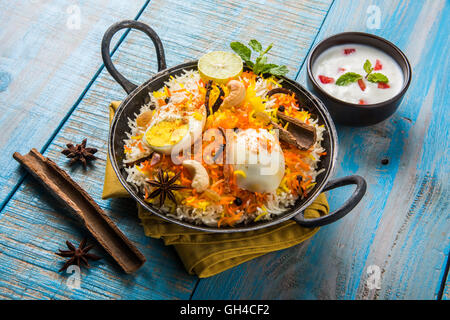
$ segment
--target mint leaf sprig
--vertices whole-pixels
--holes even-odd
[[[384,75],[380,73],[372,73],[367,76],[367,80],[374,83],[386,83],[386,85],[389,81],[389,79]]]
[[[347,72],[337,79],[335,83],[339,86],[345,86],[362,79],[362,76],[359,74],[351,72]]]
[[[272,63],[267,63],[267,57],[266,55],[273,46],[271,43],[264,51],[260,42],[254,39],[251,39],[248,44],[250,48],[240,42],[231,42],[230,45],[231,49],[238,54],[247,65],[256,74],[263,74],[267,73],[276,76],[284,76],[289,71],[285,65],[280,66]],[[252,50],[259,54],[254,63],[251,60]]]
[[[365,78],[367,78],[370,73],[374,70],[370,61],[368,60],[366,60],[363,66],[363,68],[367,74],[366,74]]]
[[[373,83],[377,83],[381,82],[383,83],[387,83],[390,81],[389,80],[384,74],[380,73],[373,73],[371,72],[375,69],[372,66],[371,62],[368,60],[366,60],[363,67],[367,74],[366,74],[365,78],[369,81]]]
[[[366,76],[365,77],[369,82],[376,83],[388,83],[389,79],[384,74],[380,73],[372,73],[374,69],[370,61],[366,60],[363,66],[364,71],[366,72]],[[347,72],[338,78],[335,83],[340,86],[345,86],[358,81],[359,80],[363,78],[363,76],[359,74],[351,72]]]

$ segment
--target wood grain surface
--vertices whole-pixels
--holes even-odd
[[[102,63],[99,53],[99,42],[106,28],[117,20],[126,19],[133,19],[146,2],[142,0],[129,2],[121,1],[106,1],[32,0],[10,1],[0,1],[0,125],[1,129],[0,140],[0,149],[2,153],[0,164],[0,208],[2,208],[22,179],[22,172],[18,170],[19,165],[10,159],[13,152],[26,153],[33,147],[39,150],[45,149],[50,139],[57,131],[61,123],[70,112]]]
[[[79,241],[84,231],[42,192],[32,179],[26,179],[4,208],[0,222],[0,245],[4,246],[0,259],[0,269],[4,275],[0,278],[0,296],[7,298],[94,298],[151,299],[189,298],[198,279],[188,275],[171,247],[166,247],[159,241],[146,238],[136,216],[135,205],[132,201],[122,200],[101,201],[101,193],[107,148],[108,122],[107,108],[110,101],[124,98],[125,94],[106,71],[102,70],[47,148],[45,154],[62,167],[67,167],[67,160],[60,152],[67,142],[81,142],[82,138],[87,137],[89,146],[99,148],[98,159],[86,172],[80,166],[68,171],[75,180],[86,189],[121,229],[138,247],[147,259],[147,263],[134,275],[126,276],[109,260],[99,263],[98,267],[83,274],[81,289],[72,290],[66,286],[67,275],[60,276],[57,271],[61,264],[52,254],[68,239]],[[195,59],[205,51],[217,49],[226,49],[232,40],[247,41],[255,37],[265,45],[275,42],[273,61],[288,64],[291,70],[291,78],[295,76],[298,66],[298,56],[305,56],[329,7],[330,1],[306,1],[300,4],[295,1],[271,2],[250,1],[212,2],[202,1],[195,4],[188,2],[152,0],[138,19],[151,25],[161,37],[165,47],[168,66]],[[113,60],[126,77],[137,83],[143,82],[157,70],[152,42],[139,32],[131,31],[113,56]],[[271,19],[276,30],[268,33],[264,19]],[[287,42],[278,40],[283,33],[286,37]]]
[[[15,139],[0,137],[0,165],[6,168],[1,174],[1,198],[8,201],[0,214],[0,298],[79,299],[316,299],[435,299],[449,296],[449,285],[444,287],[446,264],[450,247],[448,205],[448,113],[446,109],[448,85],[448,33],[448,1],[368,1],[332,0],[284,1],[204,1],[152,0],[133,9],[127,2],[123,11],[105,16],[96,4],[85,5],[101,22],[87,30],[89,42],[74,61],[87,61],[83,66],[63,66],[65,60],[57,61],[59,51],[70,47],[69,43],[55,43],[49,54],[55,61],[54,72],[48,74],[46,80],[24,80],[1,91],[9,76],[0,82],[0,108],[11,106],[0,119],[8,125],[14,117],[14,109],[33,114],[30,124],[23,119],[7,136]],[[124,99],[125,93],[100,65],[100,39],[108,24],[122,19],[117,16],[129,12],[127,18],[135,17],[153,27],[162,39],[166,52],[168,67],[197,58],[207,51],[227,48],[230,41],[257,39],[265,45],[275,42],[271,57],[275,63],[286,64],[290,70],[289,76],[305,84],[305,59],[313,44],[330,35],[342,31],[365,31],[382,36],[395,43],[407,54],[413,67],[413,81],[398,112],[390,119],[374,127],[356,129],[338,126],[340,145],[337,176],[358,173],[368,180],[368,193],[359,206],[343,220],[325,227],[313,238],[299,246],[266,255],[210,278],[200,280],[186,273],[173,248],[164,246],[161,241],[146,238],[137,218],[134,202],[126,199],[102,201],[101,194],[107,148],[108,122],[107,107],[110,101]],[[26,152],[30,147],[39,147],[60,166],[67,169],[75,181],[84,187],[147,258],[147,263],[134,275],[124,275],[111,259],[100,260],[92,270],[83,270],[80,290],[67,287],[68,274],[56,273],[64,261],[53,255],[68,239],[78,243],[87,232],[30,178],[20,181],[25,172],[13,165],[12,151]],[[138,32],[132,31],[126,36],[112,57],[120,72],[135,83],[142,83],[156,71],[156,62],[152,43]],[[99,159],[85,171],[81,166],[68,169],[66,158],[60,152],[68,141],[79,143],[87,136],[89,145],[99,149]],[[380,29],[367,29],[367,10],[370,5],[377,5],[381,13]],[[331,191],[329,197],[331,208],[337,208],[353,190]],[[35,32],[31,25],[44,20],[30,9],[21,27]],[[6,64],[3,52],[0,58],[0,71],[8,65],[10,74],[21,72],[13,64],[17,59],[12,54]],[[57,19],[46,19],[40,28],[48,37],[58,28]],[[14,108],[22,82],[30,93]],[[0,3],[0,17],[7,11],[21,13],[9,4]],[[20,45],[13,42],[8,48],[13,52],[20,51]],[[40,58],[29,62],[29,68],[37,68]],[[38,37],[32,33],[29,42],[38,41]],[[389,159],[389,165],[380,164],[383,158]],[[0,40],[6,36],[0,27]],[[59,96],[59,87],[67,94]],[[100,248],[96,253],[107,256]]]
[[[340,149],[336,177],[357,173],[366,178],[369,188],[364,199],[345,219],[323,228],[308,243],[262,257],[209,279],[201,280],[193,296],[194,299],[215,298],[235,298],[258,299],[264,298],[309,299],[438,299],[448,257],[450,242],[448,160],[449,113],[446,109],[448,102],[448,59],[444,53],[449,51],[449,36],[448,1],[334,1],[315,43],[335,33],[346,31],[364,31],[385,37],[404,50],[413,67],[413,81],[397,113],[386,122],[367,128],[338,127]],[[381,13],[380,29],[367,29],[367,10],[370,5],[377,5]],[[337,208],[350,193],[350,189],[328,193],[331,208]],[[305,85],[305,64],[296,80]],[[381,165],[381,159],[389,159],[389,165]]]

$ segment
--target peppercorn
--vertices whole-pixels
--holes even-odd
[[[170,99],[170,97],[166,97],[164,101],[165,101],[166,104],[169,103]]]
[[[241,198],[237,197],[234,199],[234,204],[238,206],[242,205],[242,203],[243,203]]]
[[[281,105],[278,109],[280,112],[284,112],[285,110],[285,106]]]

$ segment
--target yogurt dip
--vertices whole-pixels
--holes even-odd
[[[319,56],[312,66],[312,72],[317,82],[323,90],[332,96],[340,100],[351,103],[364,105],[379,103],[388,100],[396,95],[401,91],[404,84],[404,78],[402,70],[395,60],[390,56],[384,52],[376,48],[366,45],[350,43],[331,47],[323,52]],[[342,85],[342,81],[337,80],[346,73],[346,78],[354,78],[351,83]],[[368,59],[370,62],[372,71],[369,73],[373,75],[367,78],[368,72],[364,69],[364,65]],[[380,81],[379,74],[386,76],[388,80],[388,83]],[[377,77],[379,81],[375,83],[368,80],[369,79],[376,80]],[[356,80],[359,74],[362,79]],[[349,76],[348,77],[348,73],[353,73]]]

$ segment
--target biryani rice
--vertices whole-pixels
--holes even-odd
[[[284,106],[287,114],[301,120],[316,129],[316,143],[307,151],[301,151],[281,141],[281,146],[286,160],[285,175],[279,187],[275,192],[253,195],[249,192],[240,190],[240,194],[244,193],[247,203],[243,206],[248,210],[244,210],[232,203],[232,194],[223,194],[223,185],[230,182],[221,181],[226,164],[203,164],[210,175],[212,189],[216,192],[222,192],[223,201],[214,201],[190,189],[180,190],[174,192],[178,205],[168,200],[161,206],[161,210],[171,217],[180,220],[211,226],[235,225],[252,221],[267,221],[283,214],[288,208],[293,206],[299,197],[304,198],[315,184],[316,178],[325,169],[317,170],[321,156],[327,154],[321,144],[323,140],[324,126],[318,124],[318,120],[311,118],[310,114],[298,105],[294,96],[284,95],[274,95],[267,99],[266,95],[271,89],[282,86],[282,82],[273,77],[267,78],[258,77],[251,72],[245,72],[237,79],[245,85],[247,92],[246,99],[244,103],[250,113],[255,110],[264,112],[277,122],[276,111],[280,105]],[[124,142],[126,181],[135,187],[136,191],[145,196],[149,195],[146,186],[146,178],[152,178],[157,167],[161,167],[171,175],[181,171],[181,184],[189,187],[191,181],[188,173],[179,165],[173,165],[169,156],[162,155],[158,163],[152,165],[150,160],[131,166],[127,165],[150,155],[152,151],[141,139],[145,133],[145,129],[137,126],[136,119],[143,112],[181,103],[188,100],[198,103],[204,103],[205,95],[205,84],[196,70],[185,70],[182,74],[175,77],[171,77],[159,91],[149,93],[150,99],[149,103],[143,105],[133,119],[128,119],[129,132]],[[208,118],[206,124],[206,128],[215,128],[217,124],[233,125],[232,115],[220,109]],[[212,90],[210,100],[213,104],[219,94],[218,90]],[[157,199],[147,199],[148,203],[156,203]],[[251,114],[247,125],[253,126]],[[302,176],[302,182],[297,179],[298,175]],[[227,88],[223,85],[223,90],[228,94]],[[170,102],[166,103],[166,98],[170,98]]]

